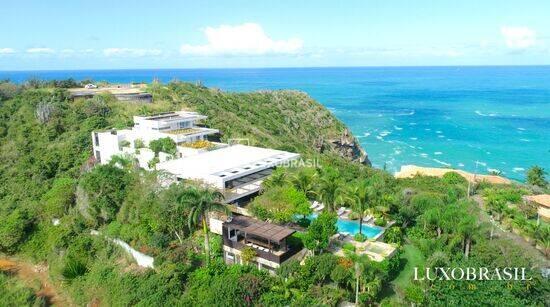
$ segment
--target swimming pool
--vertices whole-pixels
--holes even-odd
[[[358,221],[347,220],[338,218],[337,223],[338,233],[348,233],[353,236],[359,232],[359,225]],[[363,223],[362,229],[362,233],[371,239],[376,237],[383,232],[383,228],[377,226],[373,226]],[[317,213],[314,213],[307,217],[310,220],[317,218]]]

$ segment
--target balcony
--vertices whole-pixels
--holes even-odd
[[[293,236],[296,230],[283,226],[262,221],[249,217],[237,215],[233,215],[229,221],[223,223],[222,230],[222,234],[224,246],[232,248],[241,251],[246,248],[253,248],[256,252],[256,257],[280,264],[299,252],[303,247],[302,241]]]
[[[281,264],[299,252],[303,248],[299,246],[289,246],[286,251],[267,251],[261,250],[257,248],[254,248],[257,254],[257,257],[279,264]],[[244,239],[236,241],[231,240],[225,236],[223,238],[224,245],[241,251],[248,246],[244,244]]]

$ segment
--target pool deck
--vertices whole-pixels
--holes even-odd
[[[342,257],[346,256],[344,250],[342,246],[347,243],[350,243],[354,245],[356,250],[355,252],[358,254],[364,254],[369,256],[373,260],[379,262],[394,255],[397,249],[394,245],[386,243],[373,240],[366,240],[365,242],[361,242],[355,241],[351,236],[346,236],[340,240],[339,235],[336,235],[331,238],[331,243],[329,249],[335,255]]]

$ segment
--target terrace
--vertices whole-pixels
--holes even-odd
[[[287,243],[287,239],[293,235],[295,230],[285,227],[261,221],[249,217],[234,215],[231,221],[223,223],[223,240],[225,249],[229,248],[240,252],[246,247],[252,248],[256,251],[257,257],[279,265],[297,253],[302,249],[301,245]]]

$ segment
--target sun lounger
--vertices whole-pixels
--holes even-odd
[[[365,223],[367,223],[373,218],[372,215],[369,215],[365,217],[364,216],[363,221]]]
[[[340,216],[345,213],[346,209],[345,207],[340,207],[337,211],[337,215]]]
[[[322,204],[319,205],[321,206],[319,206],[314,210],[317,211],[321,211],[326,207]]]

